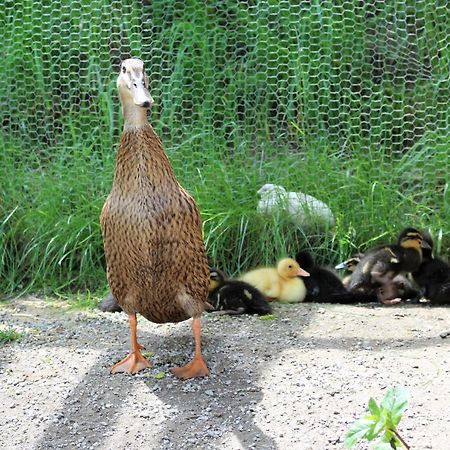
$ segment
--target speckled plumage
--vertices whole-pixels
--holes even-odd
[[[201,233],[201,220],[195,201],[178,183],[160,140],[150,125],[125,128],[118,153],[112,190],[105,203],[101,215],[101,224],[107,265],[108,279],[112,293],[127,314],[139,313],[149,320],[156,323],[177,322],[201,315],[208,295],[209,269]]]
[[[405,283],[401,287],[401,281],[397,278],[399,274],[412,272],[418,269],[422,261],[422,248],[430,247],[424,240],[422,234],[417,230],[413,228],[406,228],[399,235],[397,244],[376,247],[365,254],[355,268],[350,280],[348,287],[349,291],[353,293],[375,289],[379,300],[383,303],[388,303],[392,304],[391,300],[400,301],[400,289],[404,291],[405,295],[410,293]]]

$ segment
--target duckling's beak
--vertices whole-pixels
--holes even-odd
[[[430,249],[431,251],[431,247],[430,245],[427,241],[423,240],[421,242],[421,248],[426,249]]]
[[[346,261],[342,262],[335,266],[336,271],[337,270],[344,269],[346,268],[346,262],[344,262]]]
[[[296,274],[296,276],[307,277],[311,276],[310,275],[309,273],[300,267],[297,271]]]

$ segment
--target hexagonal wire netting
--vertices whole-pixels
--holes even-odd
[[[38,197],[45,179],[72,176],[71,182],[63,182],[55,222],[45,222],[41,228],[56,227],[62,217],[79,217],[94,225],[72,245],[79,250],[83,239],[95,241],[92,252],[99,251],[98,212],[111,184],[115,148],[121,125],[115,82],[120,60],[133,55],[144,60],[151,82],[151,92],[156,101],[150,119],[165,143],[179,179],[198,199],[205,221],[205,232],[208,248],[224,247],[216,256],[225,259],[240,251],[240,259],[228,265],[231,271],[259,258],[244,253],[254,235],[250,232],[259,187],[267,182],[283,185],[287,190],[309,193],[329,204],[337,218],[330,248],[345,254],[354,243],[360,244],[405,224],[428,226],[446,236],[449,211],[447,190],[449,162],[449,8],[445,1],[399,0],[236,1],[176,0],[132,1],[6,0],[0,12],[2,47],[0,98],[1,143],[6,149],[13,148],[14,159],[27,161],[23,183],[35,208],[44,210],[50,196]],[[8,201],[12,194],[5,187],[4,218],[23,203]],[[80,201],[91,199],[92,208],[77,216]],[[34,215],[27,232],[40,221]],[[226,246],[218,237],[229,233]],[[224,226],[224,216],[236,218]],[[272,234],[264,242],[271,245]]]

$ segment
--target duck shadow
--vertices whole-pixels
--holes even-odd
[[[352,348],[359,339],[355,337],[343,337],[337,338],[320,336],[304,337],[303,332],[317,313],[317,307],[309,307],[307,313],[286,324],[283,338],[271,347],[276,338],[261,331],[259,319],[245,320],[248,335],[241,338],[242,345],[252,345],[251,336],[259,333],[263,339],[260,349],[255,348],[257,362],[252,365],[247,363],[239,352],[220,352],[226,343],[227,333],[232,333],[222,321],[239,319],[224,318],[209,321],[203,335],[205,357],[211,370],[211,376],[203,379],[181,381],[169,374],[169,368],[186,362],[186,355],[192,355],[193,340],[189,327],[175,327],[171,335],[162,337],[146,330],[139,330],[140,340],[147,348],[155,351],[152,368],[134,376],[122,374],[110,375],[109,370],[114,362],[124,356],[127,350],[128,330],[126,324],[112,339],[117,345],[101,345],[93,340],[90,344],[91,348],[102,351],[97,361],[66,397],[51,423],[46,427],[36,449],[85,448],[140,448],[137,437],[129,443],[116,439],[116,433],[121,426],[121,415],[126,404],[133,406],[136,388],[143,385],[147,394],[154,395],[160,402],[159,408],[167,412],[158,426],[148,422],[146,414],[134,416],[139,423],[136,428],[152,428],[152,444],[146,441],[146,448],[184,448],[188,449],[213,448],[223,448],[232,434],[242,449],[278,449],[273,437],[264,432],[256,423],[257,410],[264,398],[264,388],[261,383],[268,363],[276,362],[284,350],[301,347],[335,349]],[[396,345],[411,348],[425,348],[443,342],[438,338],[396,339]],[[375,352],[392,349],[393,339],[365,339],[365,345],[373,346]],[[151,410],[154,406],[150,396],[148,401],[140,399],[138,408]],[[159,380],[155,375],[162,372],[165,376]],[[373,307],[363,305],[362,310]],[[103,320],[109,321],[106,313]]]
[[[255,421],[258,404],[262,401],[264,394],[258,382],[261,374],[257,368],[237,368],[238,361],[218,353],[211,353],[208,349],[221,347],[221,340],[215,337],[204,339],[204,354],[211,371],[210,377],[202,379],[184,381],[171,377],[155,389],[153,380],[146,378],[145,382],[148,387],[175,415],[165,423],[157,438],[163,448],[176,448],[183,442],[190,448],[211,448],[212,441],[221,449],[220,442],[231,434],[239,441],[241,448],[276,449],[278,448],[273,438],[264,433]],[[192,351],[185,338],[171,337],[164,342],[169,348],[174,349],[184,356]]]
[[[221,447],[220,440],[230,433],[234,434],[243,449],[278,449],[275,441],[257,426],[254,419],[257,407],[264,395],[258,384],[260,373],[256,370],[244,370],[236,367],[237,361],[227,357],[218,350],[222,345],[220,337],[211,337],[204,333],[204,354],[211,371],[210,377],[185,381],[179,380],[169,373],[171,367],[186,363],[187,356],[193,353],[193,340],[189,328],[174,331],[172,335],[163,337],[144,330],[139,331],[140,340],[147,348],[155,351],[155,355],[151,357],[153,364],[151,368],[136,375],[120,374],[110,376],[109,371],[113,363],[127,353],[128,329],[125,324],[123,329],[115,339],[121,344],[101,354],[95,363],[66,397],[65,401],[52,416],[51,422],[45,429],[35,448],[40,449],[85,448],[141,448],[137,441],[112,441],[111,447],[108,443],[121,426],[120,417],[125,407],[129,415],[137,385],[144,384],[147,394],[154,395],[161,402],[159,408],[170,411],[170,415],[159,425],[147,425],[152,429],[151,443],[146,442],[146,448],[181,448],[192,449]],[[147,416],[145,410],[131,412],[133,418],[140,422],[143,429]],[[148,401],[140,399],[138,407],[150,410],[155,406]],[[105,350],[93,342],[94,350]],[[165,373],[164,378],[158,380],[156,374]],[[140,427],[132,426],[131,433]]]

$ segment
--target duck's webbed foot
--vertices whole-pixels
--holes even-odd
[[[189,363],[181,367],[173,368],[172,367],[171,372],[177,377],[183,379],[187,379],[199,377],[205,377],[209,375],[209,370],[202,356],[195,356]]]
[[[114,365],[111,370],[112,374],[123,372],[130,373],[136,373],[146,368],[150,367],[150,363],[142,354],[141,350],[145,347],[137,342],[137,321],[136,314],[134,313],[129,315],[129,320],[131,339],[131,351],[129,355],[125,358]]]
[[[122,360],[114,365],[111,370],[112,374],[124,372],[129,373],[136,373],[147,368],[151,366],[150,362],[143,356],[140,349],[144,347],[140,345],[140,347],[138,351],[130,353],[127,357]]]
[[[201,351],[201,327],[199,318],[194,318],[192,324],[193,332],[195,343],[195,351],[194,358],[189,363],[184,366],[177,368],[171,369],[171,372],[177,377],[183,379],[188,379],[198,377],[204,377],[209,375],[209,370],[203,358]]]

